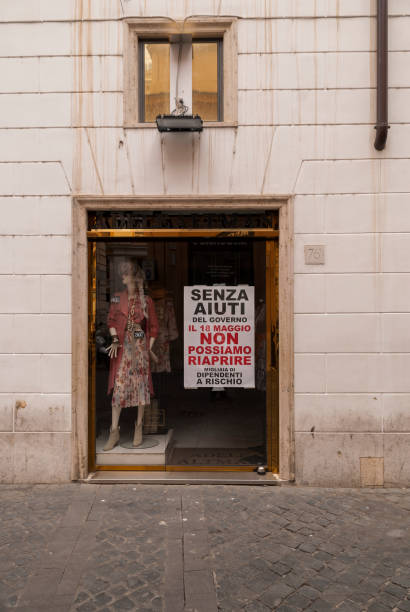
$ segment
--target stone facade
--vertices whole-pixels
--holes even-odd
[[[5,482],[56,482],[70,479],[71,361],[71,199],[75,194],[96,195],[260,194],[289,197],[294,219],[295,462],[297,483],[336,486],[407,485],[410,477],[410,43],[410,8],[408,0],[390,0],[390,130],[386,149],[380,153],[373,148],[376,98],[376,2],[372,0],[219,0],[36,0],[2,0],[0,19],[0,205],[0,479]],[[166,16],[181,20],[189,15],[236,16],[238,55],[238,126],[206,128],[193,148],[177,140],[165,144],[155,128],[123,128],[123,76],[124,18]],[[325,264],[305,265],[304,245],[325,245]]]

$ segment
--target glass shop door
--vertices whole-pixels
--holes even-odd
[[[99,239],[89,244],[90,271],[90,386],[90,463],[95,469],[204,470],[249,471],[263,465],[275,471],[277,467],[277,274],[277,241],[251,237],[188,236],[148,237]]]
[[[212,240],[191,240],[176,246],[183,250],[187,263],[184,277],[179,277],[175,288],[182,302],[179,307],[179,327],[183,332],[179,345],[175,344],[175,374],[169,381],[167,419],[172,435],[166,456],[166,465],[175,468],[216,468],[245,469],[267,463],[266,374],[266,306],[265,241],[245,240]]]

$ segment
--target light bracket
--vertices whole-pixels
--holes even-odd
[[[170,114],[166,115],[158,115],[156,119],[157,128],[159,132],[201,132],[203,129],[203,121],[199,115],[175,115]]]

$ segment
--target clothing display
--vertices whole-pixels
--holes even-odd
[[[158,363],[151,362],[151,369],[153,373],[171,372],[170,351],[170,342],[178,338],[178,331],[176,321],[174,305],[173,301],[171,297],[162,297],[157,299],[153,298],[159,326],[158,333],[154,346],[154,351],[158,358]]]
[[[110,231],[95,242],[90,260],[89,342],[90,384],[89,454],[91,466],[97,470],[118,471],[201,469],[253,469],[268,465],[267,440],[272,428],[267,415],[267,388],[272,361],[267,364],[268,332],[265,321],[272,320],[271,300],[266,303],[266,247],[263,241],[251,237],[198,236],[200,228],[188,239],[175,233],[167,239],[151,235],[151,226],[158,224],[159,211],[149,209],[148,234],[132,236],[123,231],[112,241]],[[199,367],[194,378],[199,381],[196,386],[187,386],[184,380],[194,365]],[[172,211],[170,229],[177,220]],[[277,391],[272,384],[271,396]]]
[[[117,355],[110,362],[108,393],[113,389],[112,406],[120,408],[135,406],[142,406],[150,403],[150,398],[153,393],[149,354],[150,338],[156,338],[158,333],[158,322],[154,306],[150,297],[146,298],[147,317],[144,315],[139,294],[129,298],[128,291],[123,291],[113,295],[108,316],[108,327],[116,329],[119,340],[119,349]]]

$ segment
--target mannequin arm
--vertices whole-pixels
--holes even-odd
[[[113,328],[109,328],[110,336],[111,334],[112,341],[111,345],[108,347],[107,351],[110,358],[116,358],[118,349],[120,346],[118,337],[116,329],[112,327]]]
[[[152,347],[155,341],[155,338],[151,337],[150,340],[150,355],[152,359],[155,363],[158,363],[158,358],[152,350]]]

